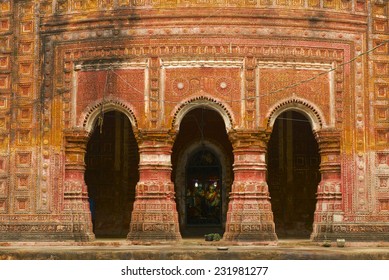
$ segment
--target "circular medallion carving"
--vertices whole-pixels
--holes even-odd
[[[178,79],[173,80],[172,85],[172,89],[175,95],[181,95],[186,94],[189,88],[189,84],[187,80],[182,78],[178,78]]]
[[[216,81],[216,88],[219,93],[223,94],[227,94],[231,92],[232,84],[231,80],[228,78],[227,78],[224,77],[217,80]]]

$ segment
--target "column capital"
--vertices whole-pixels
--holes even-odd
[[[136,139],[139,145],[140,144],[149,142],[154,143],[164,143],[168,145],[173,145],[177,132],[174,130],[159,130],[161,129],[155,130],[141,130],[139,129],[135,134]]]
[[[333,143],[331,144],[338,143],[340,146],[341,133],[339,130],[335,129],[322,129],[313,133],[319,145],[329,143]]]
[[[260,129],[258,130],[234,130],[230,131],[228,135],[230,140],[231,141],[234,148],[242,147],[249,147],[253,148],[257,147],[266,148],[268,142],[270,138],[271,131],[270,131],[266,129]]]
[[[77,146],[81,145],[81,146],[85,147],[85,143],[87,143],[89,139],[90,135],[89,134],[86,130],[82,129],[67,129],[69,130],[64,130],[65,146],[67,148],[74,147],[72,146]]]

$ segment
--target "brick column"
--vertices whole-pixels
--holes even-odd
[[[88,138],[88,133],[83,130],[70,130],[65,132],[65,170],[64,193],[64,213],[70,213],[72,217],[72,230],[75,241],[89,241],[94,240],[95,236],[94,236],[89,205],[87,187],[84,180],[85,166],[84,160]]]
[[[320,170],[321,174],[321,180],[318,187],[317,194],[317,203],[314,217],[313,232],[311,236],[311,240],[321,240],[329,238],[333,235],[333,224],[338,222],[338,223],[343,221],[342,197],[341,178],[340,145],[340,132],[335,130],[322,130],[315,133],[316,138],[319,146],[319,150],[321,158]]]
[[[176,207],[174,186],[171,180],[171,154],[175,134],[164,131],[140,131],[137,136],[139,148],[140,158],[139,167],[140,179],[136,187],[135,199],[130,226],[130,231],[127,238],[132,241],[143,242],[178,241],[182,239],[179,230],[178,214]]]
[[[234,131],[228,134],[233,145],[234,161],[234,181],[230,195],[230,200],[227,215],[226,231],[224,235],[224,240],[230,241],[247,242],[261,242],[276,241],[277,239],[270,201],[268,186],[266,182],[266,160],[265,160],[267,144],[270,134],[265,131]]]

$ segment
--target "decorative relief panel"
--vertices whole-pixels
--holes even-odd
[[[118,59],[129,61],[129,57],[135,56],[140,57],[151,57],[149,67],[149,84],[150,89],[145,91],[145,96],[149,101],[144,108],[147,112],[152,125],[161,120],[162,111],[159,104],[164,101],[160,97],[159,89],[169,85],[159,85],[159,56],[176,56],[180,57],[184,55],[205,57],[232,54],[236,57],[245,55],[249,52],[254,57],[262,57],[294,61],[299,58],[310,57],[311,61],[328,61],[327,65],[334,62],[344,62],[344,52],[350,47],[345,44],[330,44],[333,49],[312,47],[309,45],[316,45],[311,42],[305,43],[301,46],[280,46],[273,41],[265,40],[249,40],[247,45],[220,44],[220,40],[210,40],[208,45],[198,45],[185,41],[177,43],[172,42],[168,45],[142,45],[142,41],[134,40],[127,44],[111,45],[100,44],[96,47],[84,46],[72,43],[61,46],[56,50],[56,55],[65,59],[59,61],[57,70],[63,69],[63,73],[57,73],[56,86],[58,95],[62,96],[64,112],[63,119],[66,128],[70,126],[69,120],[71,113],[70,95],[73,66],[73,61],[93,60],[105,58]],[[232,103],[240,103],[241,110],[248,113],[255,120],[255,111],[251,108],[257,105],[255,99],[255,89],[252,83],[254,72],[246,70],[244,73],[246,89],[242,91],[250,97],[242,103],[242,99]],[[343,89],[347,82],[342,79],[343,72],[338,69],[334,75],[335,109],[336,123],[341,125],[343,118],[342,113]],[[178,81],[174,93],[187,95],[185,81]],[[228,81],[221,84],[224,89],[214,90],[219,94],[228,91]],[[82,34],[72,33],[73,40]],[[103,32],[100,36],[109,36],[108,33]],[[49,74],[46,83],[50,83]],[[51,87],[46,87],[48,93]],[[180,63],[189,63],[188,60]],[[93,37],[93,32],[88,34]],[[247,68],[253,69],[253,65]],[[53,40],[49,40],[51,45]],[[247,122],[252,122],[247,118]],[[195,58],[194,63],[197,63]]]
[[[378,40],[373,40],[373,46],[377,48],[373,51],[373,54],[378,55],[385,55],[389,54],[389,48],[388,44],[384,44],[384,40],[380,40],[382,39]]]
[[[387,34],[388,28],[388,21],[386,20],[380,19],[377,19],[373,20],[373,29],[374,33],[385,34]]]
[[[8,161],[8,157],[6,156],[0,156],[0,177],[3,176],[8,176],[9,168],[8,169],[9,164]]]
[[[11,36],[7,35],[1,35],[0,38],[0,51],[7,52],[11,51]]]
[[[389,107],[387,106],[376,106],[375,109],[375,120],[376,124],[381,123],[388,123],[389,121]]]
[[[102,102],[103,106],[105,101],[114,100],[120,100],[130,102],[134,108],[138,113],[143,115],[144,110],[146,83],[145,78],[146,64],[143,62],[140,67],[126,68],[125,64],[122,68],[103,69],[99,70],[88,70],[88,67],[81,71],[77,72],[77,91],[74,97],[74,104],[76,107],[76,118],[78,119],[87,107],[97,102]]]
[[[376,129],[376,145],[381,147],[386,148],[388,147],[389,139],[389,128],[387,129]]]
[[[20,167],[22,168],[27,167],[31,167],[32,159],[32,153],[30,152],[23,152],[21,151],[16,153],[16,167]]]
[[[373,2],[372,9],[372,13],[374,17],[387,17],[388,15],[388,2],[385,0],[375,0],[371,2]]]
[[[8,194],[8,179],[6,178],[0,178],[0,199],[3,198],[1,199],[7,198]]]
[[[18,92],[21,97],[26,98],[31,98],[33,93],[33,87],[32,83],[31,83],[22,82],[18,84]]]
[[[4,18],[0,19],[0,31],[1,33],[5,32],[3,33],[10,31],[11,25],[11,19],[9,16],[8,18]]]
[[[387,100],[389,97],[388,93],[389,91],[389,84],[384,84],[376,83],[375,86],[375,96],[377,100]]]
[[[7,71],[11,70],[10,69],[10,56],[8,55],[0,54],[0,70]]]
[[[12,11],[12,5],[11,0],[4,0],[0,2],[0,15],[4,13],[8,13]]]
[[[378,77],[385,77],[389,75],[389,62],[383,61],[377,61],[375,62],[374,63],[374,68],[375,76]]]
[[[29,213],[30,209],[30,201],[28,197],[24,197],[25,196],[21,197],[16,197],[14,203],[14,209],[15,213]]]
[[[379,202],[379,208],[380,212],[389,212],[389,199],[380,199]]]
[[[11,78],[9,74],[0,74],[0,92],[2,92],[10,90]]]
[[[14,26],[12,13],[13,11],[13,5],[12,1],[0,1],[0,95],[1,93],[0,102],[0,213],[8,213],[9,209],[9,198],[10,192],[9,188],[10,184],[10,165],[9,142],[10,133],[9,129],[10,121],[10,115],[8,110],[10,109],[10,100],[12,85],[12,76],[11,72],[12,68],[12,51]]]
[[[43,0],[42,2],[41,0],[40,7],[40,13],[43,15],[48,15],[52,14],[53,10],[53,0]]]
[[[30,146],[32,144],[31,141],[31,132],[32,131],[23,129],[24,130],[18,130],[16,134],[17,136],[17,144],[20,146]]]
[[[257,65],[259,79],[258,94],[260,101],[260,112],[262,112],[262,118],[264,118],[270,107],[282,100],[292,97],[300,97],[306,100],[310,101],[321,109],[327,119],[325,120],[327,124],[334,124],[336,119],[335,112],[335,93],[333,89],[334,85],[334,79],[331,73],[318,76],[322,73],[332,68],[332,64],[298,63],[282,63],[270,61],[259,61]],[[298,84],[300,82],[316,76],[317,78],[308,82]],[[297,86],[290,87],[292,84]]]
[[[22,21],[20,24],[20,34],[23,35],[29,35],[33,33],[34,29],[34,21],[32,20],[25,20],[27,21]]]
[[[242,86],[244,82],[241,77],[243,69],[243,60],[230,61],[226,60],[214,61],[197,61],[173,61],[163,61],[162,65],[164,82],[164,91],[162,94],[164,97],[166,114],[171,115],[172,110],[181,102],[195,96],[212,97],[227,103],[234,112],[236,116],[236,120],[239,124],[240,108],[241,108]]]
[[[376,155],[374,168],[375,172],[375,183],[376,191],[378,202],[378,211],[380,212],[389,210],[388,206],[389,198],[389,151],[383,151],[381,152],[377,152]]]
[[[3,199],[0,198],[0,213],[6,213],[8,212],[7,207],[7,200]]]
[[[28,173],[19,173],[17,174],[16,175],[16,190],[19,191],[29,191],[29,189],[31,185],[31,175]]]
[[[33,73],[33,62],[31,61],[20,61],[19,64],[19,72],[20,78],[23,78],[23,76],[31,77]]]
[[[368,58],[370,65],[373,65],[373,71],[369,71],[370,77],[372,97],[369,101],[369,109],[371,113],[370,122],[371,129],[370,138],[371,146],[378,150],[375,160],[372,159],[371,167],[372,175],[371,177],[372,187],[375,186],[375,192],[374,192],[376,204],[374,206],[376,211],[381,214],[387,214],[389,209],[388,183],[389,177],[389,152],[387,152],[389,140],[389,108],[388,110],[389,86],[387,79],[389,76],[389,64],[387,59],[389,52],[389,44],[383,44],[388,38],[382,36],[388,34],[389,27],[388,24],[388,1],[384,0],[375,0],[371,2],[372,20],[372,32],[378,34],[371,36],[369,42],[373,47],[377,47]]]

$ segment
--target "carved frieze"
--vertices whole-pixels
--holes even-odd
[[[266,8],[268,7],[283,8],[290,6],[294,9],[302,9],[308,7],[312,9],[328,10],[333,11],[359,13],[366,13],[366,1],[354,0],[347,1],[343,0],[307,0],[309,1],[297,0],[290,1],[282,0],[197,0],[122,0],[118,1],[110,0],[89,0],[85,1],[75,0],[58,0],[55,9],[55,13],[85,12],[91,10],[107,10],[128,8],[129,9],[164,8],[202,8],[206,7],[211,8]],[[47,0],[43,3],[45,9],[49,11],[48,6],[50,6],[52,1]],[[383,6],[385,2],[381,0],[374,3],[378,6]]]

